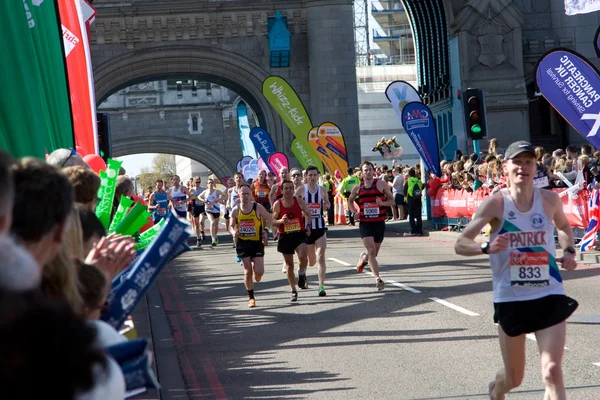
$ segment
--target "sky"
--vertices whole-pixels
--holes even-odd
[[[152,165],[152,161],[156,153],[145,153],[141,154],[137,154],[118,157],[114,157],[118,160],[123,162],[122,167],[126,170],[126,174],[131,177],[136,177],[134,176],[139,175],[142,168],[146,167],[150,168]]]

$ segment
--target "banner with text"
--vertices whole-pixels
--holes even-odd
[[[244,102],[240,102],[237,107],[238,125],[243,156],[248,156],[254,159],[258,158],[256,150],[252,141],[251,142],[250,134],[251,130],[250,130],[246,104]]]
[[[347,177],[348,161],[345,140],[341,131],[338,126],[330,122],[323,122],[318,129],[318,136],[320,144],[326,151],[328,155],[334,162],[336,166],[343,178]]]
[[[250,138],[257,152],[260,159],[264,162],[268,161],[270,155],[276,152],[276,148],[274,143],[269,133],[263,128],[259,127],[255,127],[250,130]],[[273,172],[277,174],[277,171],[271,171]],[[261,166],[259,161],[259,163],[259,169]],[[271,168],[267,164],[267,167]]]
[[[405,81],[394,81],[387,86],[385,93],[387,98],[390,102],[394,110],[400,119],[402,119],[402,110],[409,102],[422,102],[422,100],[414,87]]]
[[[318,127],[313,127],[309,132],[307,138],[308,143],[315,152],[319,157],[324,166],[331,175],[335,176],[336,165],[333,159],[329,156],[327,151],[323,147],[319,139],[318,134]]]
[[[62,26],[63,41],[66,59],[75,141],[77,146],[81,147],[84,153],[80,155],[99,154],[95,95],[88,37],[86,23],[82,14],[80,0],[58,0],[60,15]]]
[[[565,0],[565,13],[570,16],[572,15],[590,13],[595,12],[600,10],[600,0]]]
[[[432,113],[428,107],[422,103],[418,102],[410,102],[403,108],[402,115],[402,124],[407,133],[427,167],[428,170],[432,172],[437,176],[441,176],[440,171],[440,166],[439,149],[435,124]]]
[[[597,135],[600,127],[600,77],[597,70],[593,67],[581,56],[571,51],[563,49],[556,49],[545,54],[538,63],[536,74],[536,81],[540,92],[546,99],[569,124],[597,148],[600,148],[600,139]]]
[[[306,168],[311,165],[317,166],[317,167],[321,173],[324,173],[323,164],[319,158],[309,145],[307,139],[301,140],[297,138],[292,141],[291,146],[292,153],[294,154],[302,166]]]
[[[278,176],[281,168],[289,168],[289,164],[288,159],[286,155],[280,152],[276,152],[272,154],[268,158],[267,162],[272,170],[275,171],[276,176]]]
[[[323,167],[317,155],[308,144],[307,139],[307,135],[313,126],[309,116],[302,102],[292,87],[282,78],[278,76],[270,76],[263,81],[262,91],[265,97],[274,108],[294,135],[296,139],[307,156],[299,160],[304,168],[311,164],[302,164],[308,159],[314,160],[316,166],[323,172]],[[296,156],[297,152],[292,144],[292,150]]]

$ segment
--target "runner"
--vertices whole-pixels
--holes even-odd
[[[225,206],[225,211],[224,215],[225,223],[226,230],[229,231],[230,212],[231,210]],[[229,193],[229,189],[235,186],[235,182],[233,178],[229,177],[226,183],[227,187],[226,194],[228,199]]]
[[[505,153],[504,171],[510,183],[509,188],[502,189],[482,203],[472,220],[462,232],[455,246],[456,254],[468,256],[489,254],[492,273],[494,311],[494,321],[498,323],[499,340],[504,366],[489,385],[490,399],[503,400],[506,393],[520,385],[524,376],[526,333],[535,333],[540,354],[543,379],[546,386],[544,399],[565,399],[566,395],[561,364],[566,340],[566,319],[574,312],[578,305],[576,301],[566,296],[557,264],[561,262],[564,269],[573,270],[577,267],[572,230],[563,210],[562,202],[556,193],[535,188],[533,183],[537,168],[534,148],[529,142],[520,141],[510,144]],[[482,244],[475,241],[479,233],[489,222],[492,228],[491,241]],[[565,250],[562,258],[555,258],[554,227],[557,232],[559,244]]]
[[[281,185],[283,181],[288,180],[289,171],[287,167],[282,167],[279,172],[280,182],[276,183],[271,186],[271,190],[269,195],[269,199],[272,206],[274,204],[276,200],[280,199],[282,196]]]
[[[298,168],[292,168],[292,170],[290,170],[290,174],[292,181],[294,185],[294,190],[296,190],[304,184],[303,179],[303,171]]]
[[[172,182],[173,186],[169,190],[170,198],[170,202],[172,207],[175,211],[178,217],[186,219],[187,215],[187,199],[189,196],[189,192],[186,186],[180,184],[180,177],[177,175],[173,175]]]
[[[310,226],[304,227],[304,215],[308,219],[312,218],[305,202],[301,199],[294,196],[294,188],[292,182],[286,180],[281,183],[283,193],[283,197],[275,202],[273,206],[273,225],[278,227],[280,238],[278,242],[278,252],[282,253],[284,261],[286,265],[288,281],[292,289],[291,302],[297,301],[298,294],[296,288],[294,265],[294,253],[298,254],[300,271],[298,281],[298,286],[304,289],[308,288],[305,274],[307,266],[307,250],[305,242],[306,237],[310,235]]]
[[[248,185],[242,184],[238,191],[241,200],[239,204],[232,209],[230,231],[233,237],[237,240],[236,251],[243,264],[244,270],[244,282],[249,297],[248,308],[253,308],[257,305],[254,296],[253,271],[254,269],[254,280],[259,283],[264,273],[264,246],[263,242],[264,228],[267,225],[271,225],[271,215],[262,205],[252,201],[252,192]]]
[[[220,215],[220,208],[219,204],[224,204],[226,198],[225,194],[215,188],[215,184],[213,179],[209,178],[207,182],[207,189],[202,192],[198,198],[205,204],[205,212],[206,212],[210,222],[211,236],[212,241],[211,246],[215,247],[218,243],[218,230]]]
[[[193,203],[192,213],[196,236],[197,238],[197,247],[201,247],[201,243],[205,238],[205,223],[207,216],[204,203],[199,197],[205,189],[201,185],[201,179],[198,175],[194,179],[194,186],[192,193],[191,199]]]
[[[360,179],[356,175],[353,168],[347,168],[348,177],[344,178],[340,186],[339,192],[342,196],[345,201],[346,208],[345,213],[348,220],[347,223],[348,225],[355,226],[354,213],[350,211],[349,202],[348,200],[353,189],[355,187],[360,184]]]
[[[318,263],[318,274],[319,284],[318,295],[322,297],[326,295],[324,283],[326,272],[325,254],[327,242],[327,229],[324,217],[324,210],[329,209],[329,200],[327,190],[318,184],[319,174],[317,167],[311,165],[306,168],[307,183],[299,187],[295,192],[295,196],[304,200],[308,207],[311,213],[310,226],[310,234],[306,239],[308,258],[308,265],[312,267]]]
[[[356,213],[354,205],[356,199],[359,206],[359,228],[362,240],[367,252],[361,254],[357,268],[358,273],[362,273],[368,262],[372,272],[376,279],[376,286],[378,290],[384,290],[384,283],[379,274],[379,265],[376,258],[384,238],[386,214],[386,207],[394,204],[393,197],[388,184],[382,180],[373,178],[374,172],[374,167],[371,162],[367,161],[361,163],[362,179],[359,185],[354,186],[348,200],[348,208],[351,213]]]
[[[227,198],[226,209],[227,217],[229,217],[230,212],[236,205],[240,204],[240,200],[238,192],[241,185],[245,183],[243,174],[240,172],[236,172],[234,175],[234,186],[230,187],[227,191]],[[233,247],[236,248],[236,240],[233,236]],[[241,261],[238,256],[235,261],[239,262]],[[229,226],[229,224],[226,225]]]
[[[163,191],[164,181],[159,179],[155,183],[156,190],[150,195],[148,203],[148,211],[153,213],[153,218],[154,224],[160,223],[160,220],[166,216],[167,208],[170,200],[170,196],[168,192]]]
[[[271,210],[271,204],[269,200],[270,186],[266,178],[267,174],[265,170],[260,170],[258,175],[258,179],[254,181],[253,186],[253,192],[254,198],[257,203],[262,205],[270,214]],[[265,246],[268,245],[268,231],[270,224],[264,226],[267,235],[264,242]]]

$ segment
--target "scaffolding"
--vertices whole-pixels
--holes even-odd
[[[370,0],[355,0],[353,5],[354,23],[354,34],[356,58],[356,66],[361,67],[370,65],[369,33],[369,28],[368,24],[369,16],[368,8]]]

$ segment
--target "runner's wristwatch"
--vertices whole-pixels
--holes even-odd
[[[484,242],[486,243],[481,244],[481,251],[485,254],[489,254],[489,247],[490,243],[488,242]]]
[[[575,251],[574,247],[570,246],[566,248],[565,247],[564,252],[566,252],[570,253],[574,255],[576,254],[576,249]]]

